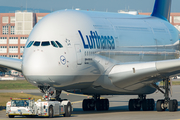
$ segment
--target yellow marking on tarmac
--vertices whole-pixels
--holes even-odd
[[[176,93],[180,93],[180,92],[174,92]],[[178,120],[180,120],[179,118]]]
[[[78,103],[79,103],[83,102],[83,100],[79,101],[70,102],[73,104]],[[106,99],[104,97],[100,97],[102,99]]]
[[[92,97],[93,96],[79,94],[72,93],[64,92],[66,91],[62,92],[65,94],[69,94],[79,96],[84,96],[88,98]],[[101,99],[105,99],[105,97],[100,97]]]
[[[64,91],[63,93],[66,94],[74,95],[79,96],[89,97],[91,96],[79,94],[71,93],[69,93]]]
[[[77,103],[81,103],[83,101],[81,100],[82,101],[78,101],[70,102],[73,104]]]
[[[9,118],[1,119],[0,117],[0,120],[12,120],[12,118]],[[14,119],[28,119],[26,118],[13,118]]]
[[[27,118],[13,118],[16,119],[29,119]]]

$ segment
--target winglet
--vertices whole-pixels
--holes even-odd
[[[165,20],[169,21],[170,17],[171,5],[172,0],[156,0],[155,2],[154,9],[151,16],[154,16]]]

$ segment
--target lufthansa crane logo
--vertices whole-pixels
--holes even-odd
[[[66,63],[66,58],[62,55],[61,57],[60,55],[60,60],[63,65],[67,64]]]

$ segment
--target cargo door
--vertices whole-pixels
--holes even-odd
[[[82,52],[81,48],[79,44],[75,44],[75,48],[76,56],[77,65],[81,65],[82,63]]]

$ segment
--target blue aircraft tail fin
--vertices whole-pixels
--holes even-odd
[[[154,9],[151,15],[152,16],[158,17],[162,19],[167,20],[169,21],[170,17],[171,5],[172,0],[156,0],[155,2]]]

